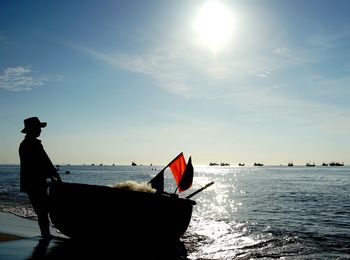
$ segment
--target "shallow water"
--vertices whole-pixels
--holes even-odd
[[[195,170],[195,176],[192,188],[179,196],[185,196],[213,180],[214,185],[194,197],[197,203],[190,226],[183,239],[185,245],[187,249],[189,259],[253,259],[257,258],[268,259],[276,258],[287,259],[350,259],[350,171],[349,167],[258,167],[203,167],[197,166]],[[63,181],[93,184],[108,185],[127,180],[133,180],[139,182],[148,181],[163,167],[151,166],[62,166],[60,171]],[[0,170],[0,210],[31,218],[35,218],[26,195],[19,192],[19,166],[9,166],[1,165]],[[171,173],[167,171],[165,176],[166,190],[170,192],[175,190],[174,183]],[[68,169],[72,174],[63,174]]]

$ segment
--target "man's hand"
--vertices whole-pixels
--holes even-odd
[[[62,183],[62,181],[60,177],[61,176],[56,176],[58,177],[51,177],[52,182],[61,183]]]

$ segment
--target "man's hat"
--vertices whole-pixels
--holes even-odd
[[[47,123],[45,122],[40,122],[39,118],[37,117],[31,117],[24,120],[24,129],[20,131],[23,133],[26,133],[32,129],[38,128],[38,127],[42,128],[46,127]]]

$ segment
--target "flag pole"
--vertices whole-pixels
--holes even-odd
[[[173,194],[177,194],[176,193],[180,185],[181,181],[180,180],[179,186],[178,184]]]
[[[186,199],[189,199],[205,189],[209,187],[215,183],[213,182],[211,182],[207,184],[203,187],[187,196],[186,195]]]

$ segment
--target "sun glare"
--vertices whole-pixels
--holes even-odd
[[[210,50],[214,53],[216,53],[223,49],[227,47],[230,41],[232,35],[233,25],[233,19],[232,15],[230,11],[223,3],[218,0],[207,0],[200,8],[197,13],[194,20],[193,27],[195,34],[196,39],[196,43]]]

